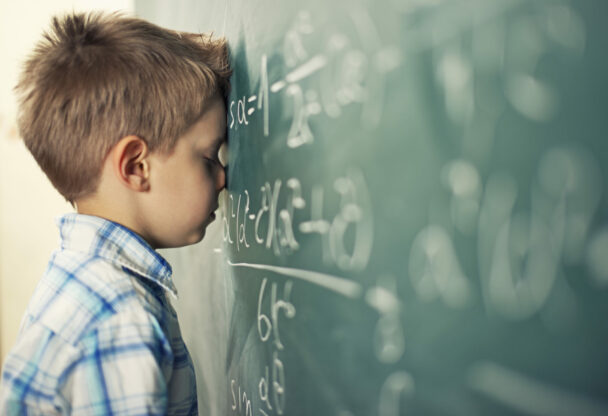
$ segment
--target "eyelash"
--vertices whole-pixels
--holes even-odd
[[[215,155],[215,156],[211,158],[206,156],[207,155],[201,155],[207,165],[217,165],[223,169],[225,169],[226,168],[227,156],[226,154],[227,150],[223,144],[218,150]],[[210,166],[208,167],[212,167],[214,166]]]
[[[225,168],[218,158],[213,158],[203,157],[204,162],[210,170],[213,169],[220,167],[219,168],[223,169]]]

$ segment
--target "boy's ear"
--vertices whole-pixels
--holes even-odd
[[[138,136],[130,135],[122,138],[114,147],[111,152],[113,170],[121,183],[135,191],[141,192],[148,191],[150,186],[149,180],[150,168],[149,156],[150,154],[148,146],[146,142]]]

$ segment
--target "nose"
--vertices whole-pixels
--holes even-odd
[[[218,171],[216,182],[216,188],[218,192],[224,189],[227,185],[227,174],[228,166],[224,167],[220,165]]]

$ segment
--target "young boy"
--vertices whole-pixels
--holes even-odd
[[[148,414],[197,415],[195,377],[190,357],[181,337],[177,317],[165,294],[176,295],[169,264],[154,250],[159,248],[184,246],[200,241],[217,208],[217,196],[225,185],[225,173],[217,153],[226,136],[225,98],[229,88],[230,69],[226,42],[203,36],[173,32],[138,19],[115,14],[72,14],[52,21],[52,26],[26,63],[18,85],[20,133],[31,153],[57,190],[78,210],[57,219],[62,245],[52,255],[47,268],[28,306],[16,344],[3,365],[0,393],[0,415],[111,414],[115,415]]]

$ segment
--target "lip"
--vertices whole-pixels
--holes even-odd
[[[210,217],[213,221],[214,220],[216,219],[216,215],[215,212],[217,211],[218,207],[217,207],[211,212]]]

